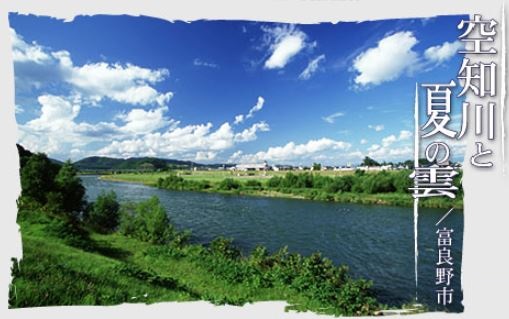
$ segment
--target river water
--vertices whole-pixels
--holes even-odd
[[[207,243],[219,236],[231,237],[245,254],[259,244],[266,246],[271,252],[285,245],[292,251],[307,255],[318,251],[338,264],[347,264],[353,276],[373,280],[378,300],[391,305],[399,305],[415,300],[413,208],[388,206],[334,203],[306,200],[227,195],[197,192],[163,190],[138,184],[103,181],[94,176],[82,176],[83,183],[87,190],[88,200],[93,201],[102,190],[114,190],[121,201],[140,201],[156,195],[165,207],[172,222],[180,229],[191,229],[194,242]],[[420,209],[419,224],[419,287],[417,292],[420,303],[426,304],[430,310],[463,311],[460,275],[463,228],[463,213],[459,210],[454,211],[440,224],[440,228],[446,227],[454,229],[452,251],[454,274],[450,287],[454,290],[452,304],[446,307],[438,306],[435,280],[438,257],[436,224],[449,209]]]

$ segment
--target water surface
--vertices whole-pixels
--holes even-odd
[[[114,190],[121,201],[140,201],[156,195],[165,207],[172,222],[180,229],[191,229],[194,242],[207,243],[219,236],[231,237],[243,252],[247,253],[259,244],[266,246],[272,252],[285,245],[292,251],[307,255],[318,251],[338,264],[347,264],[354,276],[373,280],[378,299],[390,305],[397,305],[415,300],[413,212],[412,208],[387,206],[334,203],[316,201],[229,195],[196,192],[163,190],[138,184],[103,181],[94,176],[82,176],[89,200],[94,200],[102,190]],[[443,309],[437,306],[435,278],[438,257],[436,223],[448,209],[420,209],[419,228],[419,252],[420,256],[418,297],[420,302],[427,304],[430,310]],[[454,229],[452,253],[455,277],[453,277],[454,301],[446,310],[453,311],[462,311],[460,278],[463,223],[463,213],[458,210],[448,216],[439,226]]]

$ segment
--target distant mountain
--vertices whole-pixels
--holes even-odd
[[[165,159],[149,157],[140,157],[123,159],[97,156],[85,158],[73,163],[75,167],[81,170],[124,170],[155,169],[200,167],[205,165],[200,164],[189,161],[185,161],[170,159]]]

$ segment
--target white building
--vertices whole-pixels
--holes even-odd
[[[267,162],[265,162],[261,164],[257,163],[251,164],[237,164],[233,169],[233,170],[240,171],[266,171],[270,169],[270,167]]]

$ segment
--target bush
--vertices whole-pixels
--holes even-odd
[[[246,186],[251,188],[258,189],[262,188],[262,185],[260,181],[253,179],[254,180],[249,180],[246,182]]]
[[[93,247],[93,243],[90,239],[88,231],[83,228],[80,224],[75,221],[66,219],[68,217],[55,217],[50,219],[46,225],[46,229],[48,233],[56,237],[61,239],[69,245],[83,249],[89,250]]]
[[[228,190],[239,189],[240,187],[240,186],[239,182],[231,178],[226,178],[221,181],[218,187],[221,190]]]
[[[240,257],[240,250],[233,245],[233,240],[226,238],[222,237],[218,237],[211,242],[209,249],[212,254],[217,255],[229,259],[236,259]]]
[[[120,206],[117,200],[115,192],[112,191],[108,192],[103,192],[98,196],[96,200],[92,205],[87,217],[87,223],[95,230],[99,232],[106,233],[114,231],[118,227],[120,220],[120,216],[119,212]]]
[[[280,187],[282,182],[282,178],[277,176],[274,176],[270,178],[267,183],[267,186],[271,188],[276,188]]]
[[[136,238],[140,240],[156,244],[164,244],[171,241],[173,233],[173,226],[171,225],[165,209],[160,203],[158,197],[155,196],[145,201],[135,204],[127,204],[121,207],[120,214],[120,221],[119,230],[122,234]]]

